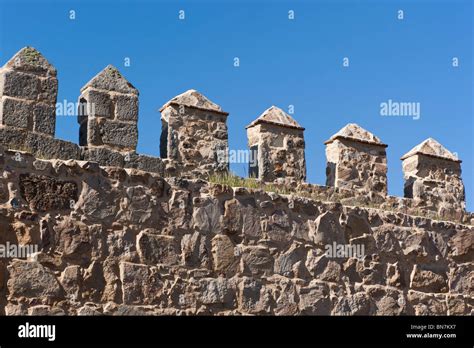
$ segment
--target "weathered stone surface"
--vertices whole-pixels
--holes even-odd
[[[103,166],[111,166],[124,167],[124,160],[123,156],[120,152],[114,151],[110,149],[102,147],[89,147],[91,148],[84,149],[82,153],[82,158],[87,161],[94,161],[98,163]]]
[[[57,97],[57,86],[56,71],[39,52],[30,47],[25,47],[16,54],[0,71],[0,124],[5,126],[19,128],[44,134],[50,136],[54,136],[55,130],[55,105]],[[23,138],[21,142],[10,144],[22,150],[28,148],[29,138]],[[6,145],[8,143],[5,138]]]
[[[22,71],[28,73],[32,73],[44,76],[56,76],[57,73],[56,70],[46,59],[39,51],[32,47],[24,47],[13,56],[4,66],[18,71]]]
[[[80,148],[75,144],[53,138],[44,134],[28,132],[24,130],[10,127],[4,127],[0,126],[0,143],[11,150],[27,151],[42,159],[80,159]]]
[[[240,283],[238,289],[238,306],[239,310],[252,314],[260,314],[264,313],[269,310],[266,306],[267,299],[265,295],[264,289],[261,283],[257,280],[248,277],[244,277]]]
[[[128,121],[138,121],[138,98],[132,95],[125,95],[119,94],[114,96],[114,102],[115,116],[117,120]]]
[[[225,229],[228,233],[239,233],[242,229],[243,217],[241,205],[237,199],[233,199],[231,200],[225,201],[224,206],[224,211],[223,222]]]
[[[174,237],[172,236],[155,235],[142,231],[137,237],[137,251],[143,263],[148,264],[159,264],[172,265],[179,262],[180,256],[179,247]]]
[[[352,238],[359,237],[365,234],[372,235],[372,230],[366,218],[362,216],[354,214],[350,214],[347,218],[345,225],[346,235],[348,238]]]
[[[325,212],[316,219],[314,223],[314,230],[313,227],[310,231],[310,236],[315,244],[324,248],[326,245],[330,245],[334,242],[341,244],[346,244],[346,238],[344,232],[339,223],[337,216],[333,213],[329,212]]]
[[[113,111],[113,105],[111,100],[111,96],[106,92],[93,89],[88,89],[81,95],[80,99],[83,99],[88,103],[84,105],[85,109],[80,111],[85,111],[88,117],[102,117],[112,119],[114,118]],[[83,114],[79,116],[84,116]]]
[[[87,145],[92,146],[110,146],[110,149],[134,151],[138,140],[138,131],[136,123],[128,123],[116,121],[111,121],[104,118],[89,118],[87,122]]]
[[[122,262],[120,265],[120,279],[122,284],[123,300],[123,304],[147,304],[156,303],[159,299],[159,294],[163,285],[156,268],[151,267],[139,264],[134,264],[127,262]]]
[[[345,126],[330,138],[326,143],[333,141],[340,138],[356,141],[375,144],[378,145],[383,145],[380,139],[368,131],[364,129],[358,125],[353,123],[350,123]]]
[[[455,267],[451,268],[449,275],[449,285],[451,292],[457,293],[461,293],[466,294],[472,296],[474,295],[474,264],[471,262],[463,264],[458,265]]]
[[[27,151],[33,153],[38,157],[46,159],[62,159],[66,160],[75,159],[79,160],[81,158],[79,145],[74,144],[60,139],[56,139],[44,134],[28,132],[23,144],[16,149]]]
[[[192,89],[191,89],[175,97],[170,100],[162,107],[160,111],[166,108],[168,105],[173,104],[188,106],[215,111],[222,111],[220,106],[212,102],[207,98],[197,91]]]
[[[411,280],[410,287],[415,290],[432,293],[439,293],[448,291],[447,290],[446,278],[439,274],[437,274],[429,270],[422,270],[416,264],[411,274]]]
[[[76,298],[78,300],[80,300],[81,293],[82,287],[82,274],[81,267],[77,265],[72,265],[74,266],[69,266],[65,268],[61,276],[60,281],[63,288],[68,296]]]
[[[446,315],[447,311],[446,299],[444,295],[430,294],[409,290],[407,297],[408,303],[412,306],[414,311],[413,315]]]
[[[305,248],[298,245],[293,245],[284,253],[283,253],[276,259],[274,268],[274,272],[288,277],[292,277],[294,275],[293,268],[295,264],[299,261],[303,259],[306,253]]]
[[[111,65],[109,65],[90,80],[85,86],[81,88],[81,91],[84,91],[88,88],[93,88],[101,90],[111,91],[118,92],[126,94],[131,94],[138,95],[138,92],[136,88],[122,76],[118,69]]]
[[[59,284],[53,273],[48,269],[42,266],[40,263],[20,260],[15,260],[8,266],[9,278],[7,284],[10,297],[46,298],[57,299],[62,297],[63,293]]]
[[[265,123],[273,124],[286,127],[300,129],[305,129],[300,125],[289,115],[279,108],[275,106],[271,106],[271,107],[267,109],[255,120],[246,128],[254,126],[258,124]]]
[[[194,232],[196,233],[184,235],[181,241],[182,257],[184,264],[193,267],[198,267],[200,266],[205,267],[209,266],[210,262],[210,244],[206,237],[198,232]]]
[[[236,261],[234,248],[234,244],[228,236],[224,235],[216,235],[212,240],[212,248],[213,268],[216,272],[225,274],[233,270],[236,266]]]
[[[249,162],[249,175],[267,182],[271,182],[277,180],[283,180],[286,182],[300,182],[305,181],[306,177],[305,151],[305,145],[303,132],[304,128],[299,125],[292,117],[273,105],[247,127],[248,145],[250,149],[252,158]]]
[[[33,103],[25,100],[9,98],[5,96],[1,98],[0,105],[0,124],[2,125],[14,127],[19,128],[23,128],[28,129],[29,125],[29,122],[32,118],[32,112]]]
[[[39,176],[31,174],[20,174],[19,183],[21,195],[28,203],[33,210],[40,211],[65,210],[72,209],[78,198],[78,191],[76,183],[58,180],[52,177],[44,176]]]
[[[433,138],[429,138],[424,141],[418,145],[402,156],[402,160],[410,157],[417,154],[423,154],[446,159],[454,161],[459,161],[459,159],[453,154]]]
[[[471,226],[400,213],[396,211],[349,206],[314,199],[266,193],[258,189],[236,188],[183,178],[163,178],[159,174],[117,167],[99,167],[97,163],[39,159],[24,152],[0,150],[0,188],[3,193],[0,203],[0,243],[38,244],[41,250],[26,261],[7,259],[0,262],[0,291],[6,294],[0,310],[9,315],[48,314],[61,315],[249,315],[470,315],[473,311],[473,275]],[[325,248],[333,243],[347,245],[364,245],[366,253],[360,257],[328,256]],[[63,183],[75,183],[79,197],[68,209],[50,209],[61,196]],[[324,200],[336,194],[345,195],[344,191],[307,185],[300,185]],[[387,198],[386,204],[405,203]],[[48,209],[36,210],[29,202]],[[31,185],[31,191],[20,187]]]
[[[189,177],[208,177],[210,174],[228,172],[228,152],[227,127],[226,122],[228,113],[222,111],[219,106],[211,102],[196,90],[189,90],[166,103],[160,110],[162,123],[162,132],[160,140],[160,149],[161,157],[171,161],[167,170],[170,174]]]
[[[327,177],[326,184],[330,186],[367,192],[379,193],[383,195],[387,195],[387,162],[385,149],[387,145],[383,144],[380,139],[356,124],[348,124],[337,133],[325,142],[327,163],[326,173]]]
[[[463,230],[462,231],[458,231],[455,235],[451,237],[449,242],[452,252],[452,256],[455,260],[464,261],[468,262],[474,259],[474,234],[472,230]]]
[[[93,244],[92,244],[88,226],[83,223],[74,221],[66,217],[63,221],[59,222],[57,226],[54,228],[55,238],[57,241],[57,250],[61,252],[64,259],[71,263],[76,264],[85,265],[90,262]]]
[[[0,91],[3,96],[7,96],[21,99],[33,101],[37,99],[38,94],[38,90],[40,83],[40,78],[34,75],[7,69],[4,68],[0,70]]]
[[[54,136],[55,132],[56,119],[55,110],[54,106],[41,103],[37,103],[33,108],[33,131],[40,133],[46,134],[47,135]]]
[[[235,290],[230,285],[228,280],[224,278],[220,277],[216,279],[212,278],[211,279],[207,278],[201,280],[200,283],[202,289],[201,291],[202,295],[200,299],[201,302],[206,305],[212,305],[219,304],[223,305],[227,307],[231,307],[234,305],[235,297]]]
[[[372,314],[377,315],[386,315],[384,316],[392,315],[403,315],[408,313],[407,303],[405,295],[401,291],[388,287],[377,285],[363,287],[365,291],[373,301],[370,310]]]
[[[77,315],[80,316],[98,316],[102,315],[102,313],[92,306],[88,305],[85,305],[77,310]]]
[[[367,315],[371,314],[371,302],[370,298],[365,292],[359,292],[354,294],[339,298],[332,312],[332,315]]]
[[[312,315],[329,315],[331,308],[331,304],[329,296],[329,290],[328,286],[324,283],[312,282],[310,286],[300,289],[300,299],[299,306],[301,314]]]
[[[194,228],[204,233],[213,234],[218,233],[221,229],[221,210],[218,203],[217,199],[207,198],[201,199],[201,198],[194,201],[196,206],[193,212],[193,224]]]
[[[431,138],[429,138],[401,157],[405,181],[404,188],[404,193],[405,197],[414,199],[418,206],[425,207],[436,212],[436,213],[445,218],[459,218],[465,210],[465,196],[464,185],[461,178],[461,171],[460,160],[435,140]]]
[[[128,153],[123,156],[123,166],[126,168],[133,168],[149,172],[153,172],[158,173],[164,175],[164,166],[163,161],[161,158],[144,155],[140,155],[133,152],[134,153]],[[120,163],[120,160],[117,155],[117,162]]]
[[[241,264],[241,271],[245,274],[253,275],[254,276],[258,275],[265,274],[269,275],[273,269],[273,265],[274,261],[272,257],[268,248],[261,246],[249,246],[242,249]],[[278,266],[279,269],[286,267],[283,265],[284,261],[282,260]],[[291,265],[290,268],[291,271]]]

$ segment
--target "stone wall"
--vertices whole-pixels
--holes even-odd
[[[170,177],[210,179],[213,175],[228,175],[229,164],[227,112],[200,93],[191,89],[169,100],[161,109],[161,136],[157,135],[157,145],[160,149],[161,158],[136,153],[138,139],[139,91],[114,67],[109,65],[89,81],[81,90],[77,117],[79,145],[55,138],[55,104],[58,88],[55,68],[34,48],[26,47],[21,50],[0,69],[0,144],[11,150],[26,151],[40,158],[51,159],[94,161],[103,166],[139,169]],[[413,200],[409,205],[435,213],[440,218],[467,222],[471,217],[465,209],[464,188],[461,177],[461,161],[435,140],[429,138],[402,157],[405,177],[405,198]],[[382,199],[393,201],[387,194],[387,162],[384,143],[370,132],[355,124],[348,124],[326,142],[327,168],[327,186],[350,190],[354,196],[366,195],[371,203],[376,203]],[[305,182],[306,174],[304,128],[292,117],[276,106],[271,106],[247,127],[248,143],[251,155],[256,153],[257,165],[251,163],[249,174],[261,182],[283,184],[293,188]]]
[[[349,124],[327,141],[327,187],[305,183],[306,172],[303,128],[289,115],[273,105],[247,127],[250,148],[258,147],[258,178],[239,181],[255,189],[211,183],[214,174],[227,174],[227,112],[193,89],[179,95],[163,105],[159,158],[137,154],[138,91],[114,67],[108,66],[81,89],[78,117],[80,145],[54,138],[56,97],[58,85],[55,68],[36,50],[27,46],[0,69],[0,146],[0,192],[0,289],[0,314],[87,314],[94,315],[163,314],[374,315],[429,314],[474,315],[473,214],[466,211],[460,160],[431,137],[402,156],[405,181],[405,198],[387,196],[385,143],[356,124]],[[10,246],[38,248],[28,256],[11,254]]]
[[[30,314],[79,315],[186,314],[331,315],[465,315],[474,314],[474,297],[473,226],[434,220],[371,208],[358,207],[290,195],[212,184],[201,179],[163,178],[160,174],[114,167],[100,167],[94,162],[67,160],[41,160],[29,154],[0,150],[0,244],[36,244],[40,251],[27,259],[0,259],[0,313],[8,315]],[[341,245],[365,246],[362,257],[327,256],[327,245]]]

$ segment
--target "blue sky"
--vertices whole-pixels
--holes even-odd
[[[357,123],[381,138],[387,145],[389,194],[403,196],[403,182],[400,156],[430,136],[461,157],[469,211],[474,210],[473,71],[473,9],[471,0],[395,1],[244,1],[119,1],[44,1],[0,0],[0,63],[4,63],[17,51],[26,45],[36,47],[58,69],[59,87],[58,101],[75,102],[83,85],[108,64],[114,64],[140,92],[139,139],[138,152],[159,156],[160,115],[157,109],[169,99],[191,88],[198,90],[228,111],[229,143],[231,149],[246,149],[246,126],[272,104],[286,110],[294,104],[294,118],[305,127],[308,181],[318,184],[325,184],[325,158],[323,142],[347,123]],[[419,121],[409,117],[384,117],[380,115],[380,103],[390,100],[404,102],[418,102],[422,107]],[[79,128],[74,117],[61,116],[57,118],[56,137],[77,142]],[[231,169],[245,176],[245,164],[234,164]],[[459,68],[452,67],[452,57],[459,57]],[[404,20],[397,19],[398,9],[404,10]],[[179,10],[185,10],[185,20],[178,20]],[[294,10],[295,20],[288,20],[288,10]],[[350,67],[343,67],[343,57],[349,57]],[[131,67],[124,67],[125,57],[130,57]],[[240,58],[240,67],[234,67],[234,57]],[[75,20],[69,19],[70,9],[76,12]]]

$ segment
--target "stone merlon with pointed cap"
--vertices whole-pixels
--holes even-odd
[[[80,124],[79,139],[80,146],[107,148],[119,151],[135,151],[138,140],[138,130],[137,126],[138,118],[138,91],[131,83],[127,81],[115,67],[109,65],[87,83],[81,90],[79,101],[78,123]]]
[[[25,47],[13,56],[0,70],[0,125],[22,129],[54,137],[55,131],[56,110],[55,106],[57,98],[58,84],[56,76],[56,69],[44,58],[42,54],[32,47]]]
[[[401,157],[405,181],[404,190],[405,197],[414,199],[420,204],[436,210],[440,216],[450,218],[459,218],[465,210],[465,195],[464,186],[461,177],[461,162],[456,155],[452,153],[434,139],[430,138],[418,145]]]
[[[306,180],[304,128],[289,115],[276,106],[272,106],[266,110],[255,120],[247,126],[248,145],[250,149],[249,172],[249,176],[257,178],[267,182],[278,180],[301,182]]]
[[[281,109],[275,106],[271,106],[271,107],[267,109],[255,120],[245,128],[249,128],[257,125],[262,123],[271,124],[284,127],[297,129],[304,130],[304,128],[295,121],[291,116],[286,113]]]
[[[404,160],[415,155],[420,154],[437,158],[454,161],[455,162],[462,162],[457,157],[457,156],[452,153],[448,150],[442,145],[433,138],[428,138],[401,157],[401,160]]]
[[[87,88],[91,88],[100,90],[104,90],[110,92],[117,92],[125,94],[131,94],[138,95],[139,93],[137,89],[129,82],[124,78],[117,68],[111,65],[109,65],[105,68],[95,76],[81,88],[81,92],[84,92]]]
[[[228,135],[226,122],[228,113],[223,111],[220,106],[214,103],[196,90],[191,89],[173,98],[163,105],[161,109],[162,130],[160,140],[160,149],[161,157],[169,159],[167,168],[168,172],[187,173],[191,175],[204,177],[217,172],[226,172],[228,168]]]
[[[161,107],[160,112],[161,112],[167,107],[171,105],[181,106],[185,106],[190,108],[194,108],[202,110],[211,111],[216,113],[220,113],[224,115],[228,115],[228,113],[223,111],[220,106],[214,103],[194,89],[191,89],[173,98],[166,103]]]
[[[357,125],[357,124],[352,123],[348,124],[331,137],[325,143],[326,145],[331,143],[337,139],[342,139],[360,142],[363,143],[382,146],[387,148],[386,144],[382,143],[380,139],[368,131]]]
[[[387,195],[387,164],[385,148],[388,147],[380,139],[368,131],[357,125],[352,123],[344,127],[325,142],[327,163],[326,174],[327,178],[326,185],[362,191],[379,193],[383,195]]]
[[[49,63],[39,51],[32,47],[24,47],[19,51],[5,64],[4,68],[7,68],[28,73],[30,73],[42,76],[56,76],[57,72],[55,68]]]

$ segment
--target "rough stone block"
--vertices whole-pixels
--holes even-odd
[[[133,121],[138,122],[138,97],[132,95],[128,95],[118,94],[114,96],[115,116],[117,120],[129,121]]]
[[[123,156],[124,158],[124,168],[133,168],[151,172],[159,173],[163,175],[164,171],[164,166],[163,161],[161,158],[144,155],[140,155],[136,153],[127,154]]]
[[[88,118],[87,121],[81,124],[80,135],[80,140],[82,145],[89,146],[99,146],[103,144],[101,137],[100,128],[100,122],[103,122],[102,119],[92,118]],[[86,138],[85,144],[81,138]],[[86,127],[84,132],[83,127]]]
[[[124,167],[124,159],[122,154],[107,148],[101,147],[95,148],[91,147],[89,148],[83,149],[82,154],[82,159],[88,161],[93,161],[98,163],[103,166],[109,166]]]
[[[6,149],[17,150],[23,150],[25,147],[24,142],[25,144],[27,134],[26,130],[22,129],[17,129],[9,127],[0,126],[0,142]]]
[[[38,92],[40,84],[40,80],[37,76],[16,71],[10,70],[3,70],[0,74],[0,92],[2,95],[31,100],[36,100],[38,96]]]
[[[113,105],[109,94],[105,92],[99,91],[92,89],[88,89],[81,95],[80,100],[83,98],[87,101],[88,105],[87,107],[87,111],[90,112],[89,117],[103,117],[112,119],[114,117],[113,112]]]
[[[228,236],[224,235],[216,235],[212,240],[212,247],[213,267],[216,272],[224,273],[224,274],[232,270],[235,266],[235,259],[234,246],[231,240]]]
[[[71,201],[77,202],[78,196],[78,191],[77,184],[73,182],[57,180],[55,178],[42,175],[40,176],[32,174],[20,174],[19,184],[22,197],[27,201],[32,209],[39,211],[48,212],[52,210],[67,210],[71,209]]]
[[[54,77],[49,77],[47,78],[42,78],[40,81],[38,100],[39,101],[49,104],[55,104],[57,100],[58,88],[58,80]]]
[[[80,147],[73,143],[58,139],[53,138],[49,136],[38,133],[27,132],[24,144],[24,150],[33,153],[35,156],[47,159],[80,159]]]
[[[20,260],[14,260],[8,267],[10,277],[8,281],[8,285],[9,295],[17,297],[40,298],[60,298],[63,293],[59,284],[53,273],[48,269],[44,267],[38,262],[32,262]]]
[[[98,123],[103,144],[114,146],[125,149],[135,150],[138,140],[138,129],[136,124],[123,123],[123,122],[106,121]]]
[[[28,128],[29,120],[32,114],[32,103],[27,101],[17,99],[13,99],[8,97],[2,97],[0,104],[0,124],[3,125],[10,126],[18,128]]]
[[[120,265],[120,279],[122,284],[123,300],[124,304],[146,304],[156,302],[160,291],[163,285],[159,278],[159,274],[152,268],[148,266],[140,264],[135,264],[127,262],[122,262]]]
[[[141,232],[137,237],[137,248],[142,262],[149,264],[160,264],[173,265],[178,263],[180,259],[179,247],[174,236],[155,235],[145,232]]]
[[[39,103],[33,106],[33,131],[49,135],[54,136],[55,132],[56,117],[55,116],[55,110],[54,106],[52,106],[45,104]]]

